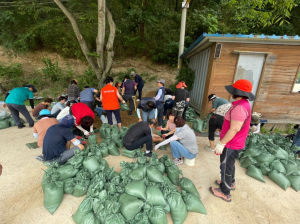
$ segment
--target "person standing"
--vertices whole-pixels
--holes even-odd
[[[132,115],[132,112],[134,104],[132,96],[136,95],[135,94],[135,90],[137,89],[136,85],[134,81],[130,80],[129,76],[125,76],[125,79],[122,86],[122,95],[125,102],[127,102],[129,99],[130,106],[129,110],[128,115]]]
[[[84,103],[85,104],[93,111],[94,111],[94,93],[98,94],[98,90],[97,90],[93,88],[88,87],[90,86],[85,86],[83,91],[80,92],[80,102]]]
[[[80,90],[78,86],[78,81],[74,79],[74,80],[71,81],[71,85],[68,87],[67,92],[68,97],[68,101],[75,100],[77,102],[78,102],[78,98],[80,93]]]
[[[142,77],[134,72],[133,70],[131,73],[131,76],[133,76],[135,80],[135,82],[137,86],[137,90],[139,94],[139,96],[137,100],[138,101],[140,101],[142,96],[142,90],[144,86],[144,83]]]
[[[154,97],[156,104],[157,111],[158,125],[160,127],[162,126],[163,116],[164,101],[165,91],[164,84],[165,86],[165,80],[161,79],[157,81],[157,86],[158,84],[159,90],[157,92],[155,97]]]
[[[151,97],[145,97],[147,98],[143,98],[138,105],[137,110],[137,115],[139,119],[139,122],[143,120],[144,121],[148,121],[148,113],[149,115],[149,120],[158,118],[157,117],[157,110],[155,102],[155,99]],[[140,110],[142,110],[142,119],[141,117]]]
[[[33,93],[37,92],[37,91],[33,85],[29,84],[23,87],[19,87],[12,90],[7,93],[5,97],[5,102],[3,105],[4,108],[8,107],[9,111],[10,111],[15,122],[19,129],[20,129],[26,126],[22,123],[20,119],[19,114],[20,113],[25,117],[29,125],[29,127],[33,127],[34,126],[34,122],[27,109],[23,102],[28,99],[29,99],[31,108],[32,108],[32,113],[34,113],[34,106]]]
[[[164,105],[163,118],[164,121],[166,118],[166,117],[168,110],[173,108],[173,102],[174,102],[172,98],[172,93],[170,89],[165,89]]]
[[[102,101],[103,108],[105,111],[108,119],[108,123],[112,126],[113,126],[112,114],[113,112],[116,118],[117,122],[117,124],[120,131],[121,129],[121,124],[120,107],[119,100],[123,102],[121,103],[125,103],[125,102],[122,97],[119,93],[117,88],[113,85],[113,81],[114,81],[112,77],[107,77],[105,80],[106,86],[101,89],[100,101]]]
[[[52,105],[50,104],[54,101],[50,98],[46,98],[44,101],[36,105],[34,112],[32,113],[35,118],[37,118],[39,115],[40,111],[44,109],[48,109],[50,111],[51,108],[49,108],[49,105]]]
[[[176,89],[173,95],[172,99],[174,100],[173,107],[173,112],[176,113],[176,116],[184,117],[183,118],[185,121],[185,111],[187,110],[190,99],[189,93],[188,91],[183,88],[185,88],[187,87],[184,81],[180,81],[176,86]]]
[[[66,104],[67,98],[64,96],[60,96],[58,99],[59,103],[58,101],[52,108],[51,111],[52,117],[56,118],[61,111],[66,107],[66,106],[65,102]]]
[[[216,180],[215,183],[220,186],[218,188],[210,187],[210,191],[213,195],[222,199],[227,202],[231,202],[231,198],[230,191],[236,189],[235,182],[235,160],[239,157],[239,153],[242,152],[245,146],[245,142],[249,131],[251,119],[251,107],[249,101],[253,101],[257,98],[251,93],[252,89],[252,84],[250,81],[243,79],[240,80],[236,81],[233,85],[225,86],[225,89],[231,94],[234,101],[230,110],[226,114],[224,118],[224,122],[221,130],[219,143],[215,146],[214,152],[216,155],[220,155],[220,160],[221,180]]]

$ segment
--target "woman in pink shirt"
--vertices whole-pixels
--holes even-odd
[[[230,110],[225,114],[224,121],[220,135],[220,142],[216,146],[214,151],[216,155],[220,155],[221,180],[216,180],[215,183],[220,186],[218,188],[210,187],[210,190],[213,195],[221,198],[227,202],[231,202],[231,198],[230,191],[235,189],[235,161],[238,157],[239,153],[242,151],[245,146],[245,142],[248,134],[251,120],[251,107],[249,101],[253,101],[257,98],[251,93],[252,89],[252,84],[250,81],[243,79],[236,81],[233,85],[225,86],[226,90],[231,94],[234,101]]]
[[[162,137],[168,139],[168,138],[172,137],[176,130],[176,126],[174,122],[174,119],[176,115],[173,111],[170,111],[167,116],[168,119],[167,124],[165,128],[158,127],[157,129],[161,131]]]

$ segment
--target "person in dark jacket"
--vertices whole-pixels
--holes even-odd
[[[84,103],[85,104],[93,111],[94,111],[94,96],[95,92],[97,95],[98,91],[98,90],[95,89],[88,86],[85,86],[83,91],[80,92],[80,102]]]
[[[144,86],[144,83],[142,77],[137,74],[133,71],[131,72],[131,76],[133,76],[135,80],[136,86],[137,84],[137,88],[139,95],[139,96],[137,100],[138,101],[140,101],[142,96],[142,90]]]
[[[68,101],[75,100],[77,102],[78,102],[78,98],[80,95],[80,90],[78,86],[78,81],[74,79],[74,80],[71,81],[71,86],[70,84],[67,90],[68,100]]]
[[[129,76],[125,76],[125,79],[122,86],[122,95],[125,102],[127,102],[129,100],[130,105],[128,115],[132,115],[132,112],[134,104],[132,96],[136,95],[135,94],[135,90],[137,89],[136,85],[134,81],[130,80]]]
[[[147,98],[143,98],[138,105],[137,110],[137,115],[139,119],[139,122],[143,120],[144,121],[147,121],[148,119],[148,113],[149,115],[149,119],[156,119],[157,117],[157,110],[155,102],[155,99],[151,97],[145,97]],[[143,119],[141,117],[140,110],[144,111],[142,113],[142,115]]]
[[[173,102],[174,102],[172,98],[172,91],[169,89],[165,89],[164,105],[163,118],[164,121],[166,118],[166,117],[168,110],[173,108]]]
[[[158,125],[160,127],[162,126],[163,116],[164,101],[165,91],[164,84],[165,86],[165,80],[161,79],[157,81],[157,82],[159,89],[157,92],[155,97],[154,97],[156,104],[157,111]]]
[[[173,112],[177,113],[176,114],[176,116],[180,116],[183,117],[184,121],[186,119],[185,114],[186,111],[188,107],[188,104],[190,100],[190,96],[188,91],[183,88],[185,88],[187,87],[184,81],[180,81],[176,86],[176,89],[173,95],[172,99],[174,100],[173,107]]]

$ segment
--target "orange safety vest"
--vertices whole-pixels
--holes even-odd
[[[120,106],[119,101],[117,95],[117,91],[118,91],[116,87],[112,86],[111,84],[107,84],[106,86],[101,89],[102,99],[102,103],[104,111],[105,110],[116,110],[120,108]]]

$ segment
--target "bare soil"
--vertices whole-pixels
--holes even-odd
[[[207,151],[203,148],[208,143],[206,137],[197,137],[199,152],[196,158],[196,164],[192,168],[184,164],[179,166],[185,177],[190,178],[194,183],[200,194],[207,211],[207,215],[194,213],[190,213],[184,224],[213,223],[256,223],[260,224],[293,223],[300,223],[299,205],[300,203],[300,195],[290,187],[285,191],[267,177],[265,184],[246,175],[246,169],[240,167],[239,161],[236,161],[236,190],[232,192],[232,203],[227,203],[220,199],[213,196],[208,190],[210,186],[216,186],[213,181],[220,179],[219,162],[219,157]],[[3,166],[3,172],[0,178],[0,224],[34,224],[38,223],[47,224],[64,224],[73,223],[71,216],[75,213],[77,209],[84,197],[78,198],[65,194],[62,203],[56,212],[52,216],[43,206],[43,194],[41,186],[42,179],[46,166],[34,158],[42,153],[42,148],[30,150],[24,144],[36,141],[32,135],[32,128],[26,127],[20,130],[16,127],[0,130],[0,134],[3,140],[0,150],[0,162]],[[133,160],[122,156],[108,156],[106,159],[111,167],[113,166],[118,173],[121,170],[120,161],[131,161]],[[168,151],[157,150],[160,158],[164,153],[172,156],[168,145]],[[128,117],[122,112],[123,123],[127,122]],[[168,214],[168,223],[172,223],[170,214]],[[132,117],[131,122],[136,122]]]

